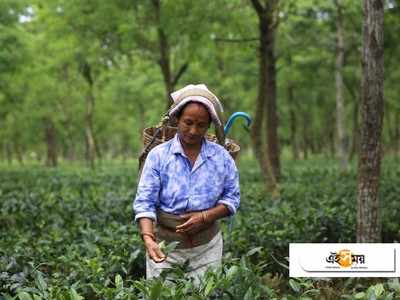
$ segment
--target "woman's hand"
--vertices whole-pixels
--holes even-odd
[[[186,220],[183,224],[176,226],[176,232],[179,233],[189,233],[193,234],[198,232],[205,227],[206,223],[206,221],[202,212],[191,212],[193,213],[189,213],[182,215],[181,214],[181,219]]]
[[[153,220],[148,218],[139,218],[139,222],[140,232],[145,246],[148,254],[151,259],[157,263],[164,261],[166,257],[155,240],[155,238],[153,232]]]
[[[161,250],[158,244],[149,236],[145,235],[144,237],[143,235],[144,244],[147,250],[149,256],[154,262],[159,263],[165,260],[167,258]]]

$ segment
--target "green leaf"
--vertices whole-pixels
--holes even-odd
[[[397,292],[399,292],[400,290],[400,285],[399,278],[396,278],[389,280],[388,284],[389,288],[395,290]]]
[[[74,288],[70,288],[69,293],[70,299],[73,300],[83,300],[84,298],[78,294]]]
[[[315,296],[320,294],[320,290],[318,289],[310,289],[308,290],[301,295],[304,296],[310,294],[314,295]]]
[[[209,296],[212,291],[214,287],[214,279],[212,278],[210,278],[207,283],[205,290],[205,292],[204,292],[206,297]]]
[[[381,283],[377,284],[376,284],[373,289],[374,289],[375,295],[378,297],[383,294],[385,290],[383,284]]]
[[[122,278],[118,273],[115,277],[115,285],[117,289],[122,289],[123,287],[123,280]]]
[[[196,295],[191,295],[189,299],[190,300],[204,300],[204,298],[200,296],[195,294]]]
[[[395,292],[391,292],[387,294],[386,293],[385,298],[382,299],[386,300],[392,300],[394,295],[395,295]]]
[[[47,284],[44,279],[41,272],[36,272],[36,277],[35,279],[36,285],[39,289],[42,292],[46,291],[47,287]]]
[[[159,280],[157,280],[153,286],[151,288],[150,295],[150,299],[153,300],[159,299],[160,296],[162,291],[162,282]]]
[[[2,293],[1,296],[4,297],[4,300],[12,300],[16,299],[17,295],[16,297],[12,297],[8,294],[6,294]]]
[[[300,285],[296,280],[290,279],[289,282],[289,284],[293,291],[296,291],[294,292],[299,293],[301,289]]]
[[[17,295],[20,300],[32,300],[32,297],[26,292],[19,292],[18,295]]]
[[[276,263],[277,263],[286,269],[289,270],[289,266],[279,261],[271,254],[271,256]]]
[[[252,287],[251,287],[247,290],[246,294],[245,294],[243,299],[246,300],[253,300],[254,298]]]
[[[159,243],[158,244],[158,245],[161,251],[162,249],[162,252],[165,248],[165,244],[166,245],[164,240],[163,240]]]
[[[360,299],[364,298],[366,294],[364,293],[366,292],[360,292],[354,295],[355,299]]]
[[[145,297],[149,296],[148,295],[148,291],[145,285],[140,281],[135,281],[134,284],[135,287],[140,290]]]
[[[260,253],[263,248],[264,247],[256,247],[254,248],[253,248],[246,253],[246,256],[250,256],[256,253]]]
[[[230,282],[238,272],[239,271],[239,267],[234,265],[235,266],[230,267],[227,272],[226,275],[227,278]]]
[[[139,255],[141,251],[141,249],[137,249],[130,255],[129,262],[130,263],[134,262]]]
[[[177,247],[180,242],[178,241],[174,241],[168,244],[164,247],[164,254],[168,255],[170,253]]]

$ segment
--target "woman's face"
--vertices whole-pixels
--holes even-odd
[[[180,136],[182,142],[188,145],[194,146],[195,145],[201,145],[202,139],[206,133],[209,127],[210,123],[210,116],[207,110],[203,105],[196,103],[189,103],[183,110],[179,119],[178,120],[178,132]]]

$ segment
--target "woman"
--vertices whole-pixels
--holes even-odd
[[[146,274],[148,279],[159,276],[162,270],[169,267],[173,264],[189,261],[189,276],[197,277],[203,274],[208,267],[218,267],[221,263],[223,242],[216,220],[235,213],[239,205],[240,199],[238,173],[234,162],[230,155],[225,148],[217,144],[206,140],[205,135],[212,121],[219,128],[222,123],[220,118],[222,107],[218,99],[209,91],[205,85],[189,85],[171,95],[175,102],[169,113],[171,117],[177,117],[177,134],[169,141],[157,146],[149,152],[141,175],[134,204],[135,219],[139,224],[141,234],[147,251],[146,260]],[[167,242],[178,241],[178,246],[166,257],[157,243],[163,240]]]

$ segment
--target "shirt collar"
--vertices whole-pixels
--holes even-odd
[[[200,155],[204,158],[209,158],[215,154],[214,147],[213,148],[210,141],[209,141],[205,138],[203,138],[202,147],[201,145]],[[177,154],[181,154],[181,155],[186,157],[177,133],[176,133],[173,139],[172,140],[171,149],[172,153]]]

